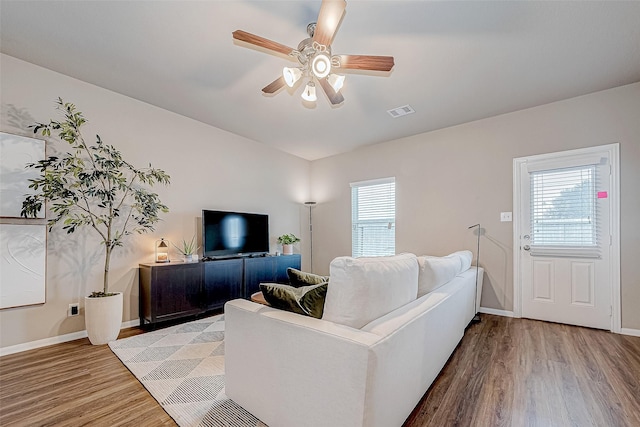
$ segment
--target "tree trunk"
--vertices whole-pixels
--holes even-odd
[[[106,247],[105,264],[104,269],[103,290],[103,291],[106,295],[108,292],[108,279],[110,260],[111,252],[112,248],[111,247],[107,242]]]

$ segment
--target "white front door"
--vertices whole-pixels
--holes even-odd
[[[611,151],[606,149],[597,152],[593,150],[581,150],[527,158],[517,159],[514,172],[519,174],[520,194],[517,210],[519,224],[518,245],[521,305],[521,317],[611,330],[612,301],[611,266],[611,231],[610,218],[612,197],[618,197],[611,193]]]

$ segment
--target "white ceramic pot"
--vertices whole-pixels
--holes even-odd
[[[117,339],[122,324],[123,304],[123,294],[120,292],[111,296],[95,298],[85,297],[85,322],[86,328],[90,342],[94,345],[101,345]]]
[[[285,255],[289,255],[293,254],[293,245],[291,244],[283,244],[283,254]]]

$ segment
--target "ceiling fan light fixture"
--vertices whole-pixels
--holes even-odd
[[[302,72],[299,68],[285,67],[283,69],[283,75],[285,82],[289,87],[293,87],[295,83],[299,80],[302,74]]]
[[[331,68],[331,59],[327,53],[322,52],[316,54],[312,61],[312,65],[311,68],[314,75],[318,78],[323,78],[330,74]]]
[[[342,88],[344,83],[345,77],[344,75],[334,74],[330,74],[327,76],[327,80],[336,93],[339,92],[341,88]]]
[[[301,96],[303,100],[311,102],[315,102],[317,100],[315,84],[313,82],[309,82],[306,86]]]

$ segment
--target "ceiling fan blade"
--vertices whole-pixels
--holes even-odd
[[[262,92],[266,94],[272,94],[276,92],[286,84],[283,76],[280,76],[275,80],[271,83],[263,88]]]
[[[332,105],[337,105],[344,102],[344,98],[341,93],[334,91],[333,87],[329,83],[326,78],[317,80],[321,83],[320,84],[330,101]]]
[[[244,42],[286,55],[289,55],[294,49],[290,47],[256,35],[246,32],[242,30],[237,30],[232,33],[234,39],[240,41]]]
[[[320,9],[314,34],[313,41],[325,46],[330,46],[344,13],[346,6],[346,0],[323,0]]]
[[[340,64],[339,68],[360,70],[381,71],[390,71],[394,65],[394,58],[390,56],[353,55],[339,55]]]

